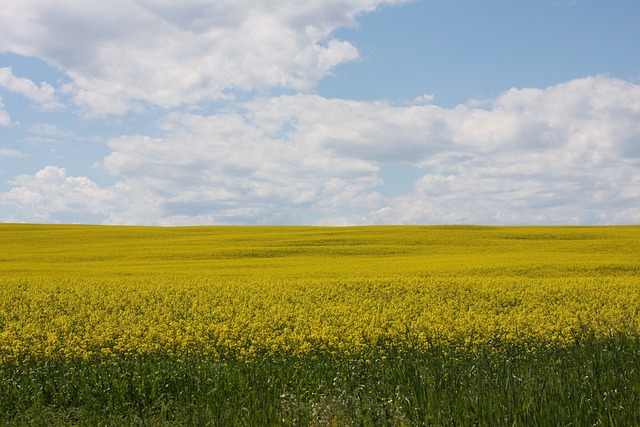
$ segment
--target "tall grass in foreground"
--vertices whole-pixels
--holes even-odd
[[[72,360],[48,359],[3,366],[0,376],[0,422],[7,425],[126,425],[299,426],[303,425],[330,426],[391,426],[472,425],[495,426],[610,425],[631,426],[640,424],[640,337],[617,336],[599,340],[587,337],[569,346],[553,348],[541,347],[534,351],[506,345],[497,352],[495,347],[453,352],[443,348],[433,348],[425,351],[388,349],[380,356],[346,357],[318,354],[302,358],[283,355],[273,355],[247,360],[230,357],[213,358],[189,356],[180,359],[162,354],[131,357]]]

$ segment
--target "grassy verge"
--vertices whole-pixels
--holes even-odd
[[[565,347],[527,349],[506,345],[497,350],[495,346],[466,351],[437,348],[426,350],[386,349],[385,354],[351,357],[320,354],[311,357],[267,356],[244,360],[230,356],[213,359],[199,356],[170,357],[162,354],[132,357],[73,360],[40,359],[0,366],[0,422],[7,425],[282,425],[379,425],[402,426],[438,425],[640,425],[640,337],[619,336],[600,340],[587,338]]]

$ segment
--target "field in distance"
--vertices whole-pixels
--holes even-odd
[[[287,227],[146,227],[0,224],[0,278],[52,277],[103,278],[158,276],[164,275],[217,278],[327,278],[420,277],[437,275],[490,276],[564,276],[639,275],[640,227],[630,226],[604,227],[497,227],[449,226]]]
[[[373,226],[359,227],[148,227],[2,224],[0,230],[0,353],[0,422],[35,424],[53,419],[58,423],[265,425],[520,425],[528,422],[590,424],[609,419],[624,424],[638,421],[640,369],[640,226],[592,227]],[[482,396],[481,386],[493,391],[491,396]]]

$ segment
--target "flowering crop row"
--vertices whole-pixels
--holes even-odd
[[[525,346],[564,345],[587,334],[597,337],[640,332],[640,269],[636,253],[640,253],[640,228],[481,228],[375,227],[356,229],[299,228],[237,228],[157,229],[69,227],[3,226],[5,250],[0,257],[0,361],[39,357],[84,358],[163,353],[174,355],[230,353],[245,357],[267,354],[313,355],[319,353],[358,355],[386,348],[423,348],[438,345],[474,348],[479,345],[521,344]]]

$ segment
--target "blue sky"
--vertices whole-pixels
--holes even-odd
[[[169,225],[212,224],[382,224],[617,224],[640,223],[640,32],[640,3],[634,0],[607,1],[593,0],[415,0],[249,1],[159,0],[77,1],[11,0],[0,8],[0,222],[90,223]]]

